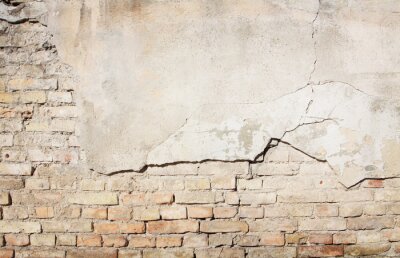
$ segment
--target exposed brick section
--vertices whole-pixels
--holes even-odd
[[[338,183],[337,176],[326,164],[314,160],[300,152],[282,144],[269,150],[263,162],[251,164],[247,162],[204,162],[197,164],[181,164],[159,167],[150,167],[142,173],[126,173],[110,176],[94,172],[87,168],[76,125],[80,111],[76,104],[76,87],[82,87],[69,66],[60,62],[52,37],[40,23],[26,22],[14,25],[0,20],[0,61],[0,94],[0,257],[121,258],[193,257],[202,258],[215,257],[238,258],[273,257],[357,257],[363,256],[400,257],[400,233],[399,228],[400,202],[400,178],[368,179],[348,189]],[[25,2],[29,4],[30,0],[10,2]]]

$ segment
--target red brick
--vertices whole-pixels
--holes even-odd
[[[36,217],[39,218],[53,218],[54,216],[54,211],[52,207],[39,207],[35,208]]]
[[[308,239],[308,242],[312,244],[324,244],[328,245],[333,243],[333,238],[332,234],[311,234]]]
[[[0,258],[10,258],[14,257],[14,250],[10,249],[0,249]]]
[[[302,246],[298,247],[298,253],[299,257],[328,257],[343,256],[344,252],[344,249],[342,245],[336,245],[326,246],[323,245],[319,246]]]
[[[9,234],[5,235],[5,240],[7,245],[10,246],[26,246],[30,244],[29,237],[28,235],[20,234]]]
[[[285,243],[285,238],[283,233],[263,233],[260,238],[260,245],[266,245],[279,246],[283,246]]]
[[[384,183],[384,180],[376,179],[371,179],[369,180],[365,180],[362,184],[363,187],[370,188],[382,188]]]
[[[137,223],[130,223],[126,224],[118,223],[95,223],[94,226],[94,231],[95,233],[106,234],[127,233],[144,233],[145,229],[145,227],[144,223],[140,222],[135,222]]]

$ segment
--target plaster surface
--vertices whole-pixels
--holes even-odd
[[[395,158],[400,151],[399,133],[400,97],[399,77],[400,67],[400,6],[397,1],[235,1],[195,1],[105,0],[93,1],[74,0],[70,1],[48,1],[49,28],[54,34],[58,51],[63,59],[75,69],[81,80],[78,97],[81,112],[79,125],[80,139],[90,167],[99,172],[108,174],[128,170],[139,171],[149,165],[160,165],[210,160],[233,161],[258,161],[271,141],[285,142],[319,160],[328,163],[337,173],[342,183],[351,186],[364,178],[375,177],[386,177],[400,174],[400,164]]]

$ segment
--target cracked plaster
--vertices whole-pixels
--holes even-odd
[[[81,108],[80,137],[90,167],[101,173],[112,174],[124,171],[141,171],[148,166],[208,161],[239,161],[260,162],[273,141],[285,143],[320,161],[328,163],[336,172],[341,182],[349,187],[366,178],[380,178],[400,175],[399,155],[400,77],[400,48],[400,5],[395,1],[253,1],[184,1],[108,0],[90,1],[73,0],[69,1],[48,1],[49,17],[48,25],[54,36],[60,56],[74,68],[81,80],[78,95]],[[1,18],[15,23],[19,18],[6,16],[1,10]]]

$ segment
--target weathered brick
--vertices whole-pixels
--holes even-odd
[[[265,206],[264,212],[264,216],[267,217],[304,217],[311,216],[313,212],[313,206],[310,204],[274,204],[276,205],[271,205]]]
[[[13,144],[13,135],[11,134],[0,134],[0,147],[5,147],[14,145]]]
[[[234,205],[238,205],[239,203],[239,196],[237,192],[226,192],[225,195],[225,201],[227,204]]]
[[[30,237],[31,245],[36,246],[55,246],[55,239],[56,239],[54,234],[32,234]]]
[[[298,173],[299,171],[299,165],[295,163],[281,163],[265,162],[261,163],[251,164],[252,173],[255,175],[293,175]]]
[[[1,164],[0,162],[0,175],[2,176],[6,175],[23,176],[30,176],[32,173],[32,168],[31,164],[27,163],[6,163],[2,162]]]
[[[198,174],[207,175],[236,175],[247,174],[249,169],[249,165],[248,162],[237,162],[233,163],[221,162],[206,162],[201,164],[198,167]]]
[[[25,188],[35,190],[45,190],[50,189],[50,184],[48,179],[46,178],[27,178],[25,181]]]
[[[191,218],[203,219],[204,218],[211,218],[213,215],[213,209],[212,207],[198,206],[189,206],[188,208],[187,206],[188,217]]]
[[[333,244],[333,235],[331,234],[326,233],[324,234],[320,233],[322,234],[313,234],[309,235],[308,240],[309,243],[314,244],[321,244],[328,245]]]
[[[209,179],[205,178],[198,178],[194,179],[189,179],[185,181],[185,186],[186,190],[206,190],[210,189],[210,183]]]
[[[118,251],[118,258],[142,258],[141,251],[139,250],[122,249],[121,249],[119,250]]]
[[[48,94],[47,99],[48,97],[48,102],[68,103],[70,103],[73,101],[72,97],[72,93],[70,92],[65,92],[49,91]]]
[[[23,234],[7,234],[6,236],[5,234],[5,239],[7,246],[26,246],[30,244],[29,237],[29,235]]]
[[[102,180],[84,179],[80,181],[80,189],[86,191],[84,190],[91,191],[99,191],[104,190],[105,184]]]
[[[285,235],[286,243],[289,244],[297,244],[295,245],[302,244],[306,244],[309,234],[308,232],[297,232],[289,234],[287,232]]]
[[[193,258],[194,256],[193,250],[189,249],[145,249],[143,252],[143,258],[173,258],[178,257]]]
[[[118,203],[118,198],[116,193],[110,192],[95,192],[85,193],[81,192],[83,193],[78,193],[72,194],[68,197],[68,201],[71,203],[75,204],[94,205],[117,205]]]
[[[384,183],[384,180],[374,179],[370,179],[372,180],[366,180],[361,184],[363,187],[370,188],[382,188]]]
[[[215,234],[209,234],[209,246],[215,247],[218,246],[228,246],[232,245],[233,241],[233,234],[222,234],[219,233]]]
[[[82,217],[85,218],[102,219],[107,219],[107,208],[84,208],[82,211]]]
[[[44,221],[42,222],[43,232],[56,233],[61,233],[68,232],[72,233],[79,232],[85,233],[83,232],[91,232],[92,230],[92,223],[91,221],[83,220],[67,221],[63,220],[65,221]]]
[[[367,244],[363,244],[349,245],[344,247],[344,253],[345,255],[358,256],[367,256],[378,255],[386,252],[390,249],[391,245],[389,243],[377,244],[373,243],[369,243]]]
[[[53,89],[53,90],[57,88],[57,79],[42,79],[22,78],[18,78],[16,79],[12,79],[8,82],[7,87],[11,90],[48,90]]]
[[[133,222],[131,223],[94,223],[94,232],[100,234],[113,234],[124,233],[133,234],[144,233],[145,229],[145,226],[143,222]]]
[[[375,215],[379,216],[380,215],[384,215],[386,212],[386,206],[385,204],[373,203],[375,204],[371,204],[365,205],[364,210],[364,215]]]
[[[355,230],[376,229],[393,228],[395,224],[395,222],[393,218],[389,217],[373,217],[371,216],[367,217],[347,218],[347,228],[350,229]]]
[[[11,204],[11,200],[10,195],[8,192],[0,192],[0,205],[9,205]]]
[[[21,179],[7,178],[0,178],[0,189],[5,190],[16,190],[20,189],[24,187],[24,184],[22,180]]]
[[[156,192],[158,193],[153,193],[146,196],[147,202],[153,204],[170,204],[173,202],[174,196],[172,193],[164,192]]]
[[[344,250],[343,246],[339,245],[328,245],[326,246],[302,246],[298,247],[298,256],[301,257],[330,257],[343,256],[344,252]]]
[[[206,234],[186,234],[184,237],[183,242],[183,246],[188,248],[192,248],[207,247],[208,245],[208,235]]]
[[[215,248],[211,249],[200,249],[195,251],[196,253],[196,258],[208,258],[212,257],[212,258],[216,257],[221,258],[244,258],[245,256],[245,250],[240,248]]]
[[[208,191],[206,192],[184,192],[176,193],[175,196],[175,202],[179,204],[202,204],[215,203],[215,192]]]
[[[215,207],[213,211],[215,219],[216,218],[233,218],[235,215],[236,217],[237,211],[238,209],[235,207]]]
[[[77,117],[78,111],[77,107],[75,106],[60,106],[56,107],[44,107],[40,110],[46,117],[57,118],[70,118]]]
[[[158,207],[134,207],[133,210],[133,219],[135,220],[146,221],[159,220],[160,218],[160,212]]]
[[[259,245],[259,237],[255,235],[238,235],[232,240],[234,240],[234,244],[238,246],[247,247],[254,247]]]
[[[283,233],[277,232],[265,232],[267,233],[262,233],[260,237],[260,245],[275,246],[283,246],[285,243],[285,237]]]
[[[156,246],[154,237],[146,236],[133,236],[135,237],[131,237],[129,241],[129,247],[138,248],[151,248]]]
[[[259,219],[261,220],[251,221],[249,222],[250,232],[260,232],[269,231],[273,232],[280,231],[289,232],[293,232],[298,229],[297,228],[297,220],[289,219]]]
[[[356,234],[352,232],[338,232],[340,233],[335,233],[333,236],[333,243],[336,244],[351,244],[356,243],[357,239]]]
[[[65,251],[63,250],[49,249],[51,250],[43,250],[43,248],[41,247],[37,247],[36,249],[32,249],[28,250],[25,249],[15,250],[15,256],[17,257],[26,258],[30,257],[39,258],[50,258],[48,257],[55,258],[64,258],[65,256]]]
[[[232,176],[224,175],[220,175],[222,176],[216,176],[212,177],[211,182],[211,187],[214,189],[235,189],[236,187],[236,178]]]
[[[76,235],[72,234],[58,234],[56,240],[57,238],[57,246],[75,246],[76,244]]]
[[[264,214],[263,214],[264,212],[262,207],[240,207],[239,212],[239,216],[242,218],[263,218]]]
[[[277,196],[278,202],[287,203],[305,203],[322,202],[326,202],[328,198],[328,196],[326,192],[318,189],[314,190],[310,190],[298,191],[294,192],[289,189],[286,189],[282,191],[278,191]]]
[[[77,246],[81,246],[96,247],[100,247],[102,244],[102,239],[100,235],[90,234],[88,235],[78,235],[77,238]]]
[[[244,193],[240,193],[239,196],[240,200],[240,204],[245,205],[258,205],[275,203],[276,201],[277,196],[276,193],[272,192],[258,193],[251,193],[248,192]]]
[[[124,235],[103,235],[102,238],[103,242],[103,246],[108,247],[123,247],[127,245],[127,241]]]
[[[156,240],[156,246],[157,248],[174,247],[178,247],[182,245],[182,237],[178,236],[158,236]]]
[[[232,221],[218,220],[214,220],[212,221],[201,221],[200,226],[200,230],[201,232],[210,233],[215,233],[222,232],[220,233],[229,232],[247,232],[249,227],[248,226],[246,222],[242,221]]]
[[[10,258],[14,257],[14,250],[10,249],[0,249],[0,257],[5,258]]]
[[[342,204],[339,209],[339,215],[342,217],[357,217],[362,215],[363,211],[363,206],[362,204],[352,203],[345,203],[347,204]]]
[[[0,221],[0,233],[37,233],[41,231],[41,226],[39,222],[32,222],[12,221],[13,222],[7,221]]]
[[[314,210],[315,216],[322,217],[333,217],[338,216],[338,207],[337,205],[327,204],[317,204],[319,205],[315,205],[315,209]]]
[[[197,221],[185,220],[176,220],[174,221],[160,221],[148,222],[147,227],[147,229],[148,233],[155,234],[167,234],[180,233],[193,232],[197,232],[199,229],[199,225]]]
[[[237,188],[240,190],[252,190],[261,189],[262,187],[262,179],[257,178],[255,179],[240,179],[238,180],[238,184]]]
[[[264,257],[275,258],[288,257],[293,258],[291,257],[296,257],[296,247],[264,247],[260,248],[255,248],[249,249],[249,251],[246,257],[251,258],[259,258]]]
[[[127,221],[131,219],[131,210],[130,208],[120,207],[112,207],[108,208],[108,219],[111,220],[116,220]]]
[[[180,206],[169,206],[171,207],[161,208],[160,210],[160,214],[162,219],[165,220],[185,219],[187,218],[187,216],[186,207]]]
[[[383,241],[382,233],[377,231],[369,230],[365,230],[361,231],[357,231],[357,243],[368,243],[381,242],[382,239]]]
[[[80,249],[74,248],[76,249],[69,249],[67,252],[66,258],[100,258],[98,257],[105,258],[116,258],[118,257],[117,250],[115,249],[106,248],[88,249]],[[50,257],[52,256],[47,256]]]
[[[35,210],[35,217],[38,218],[53,218],[54,216],[54,211],[53,207],[36,207]]]
[[[333,231],[341,230],[345,230],[346,228],[346,220],[341,218],[331,218],[327,219],[303,219],[299,220],[299,230],[303,230],[307,231],[308,230],[313,231],[317,230],[322,231],[326,231],[335,230]]]

